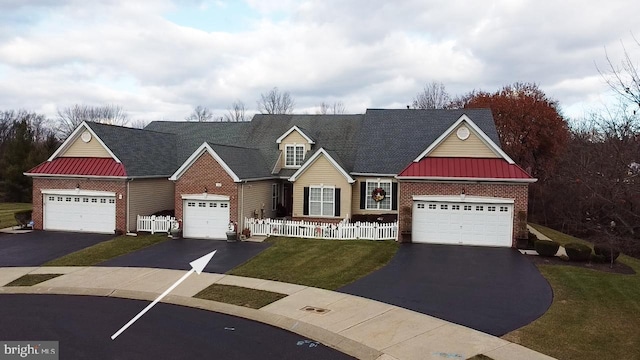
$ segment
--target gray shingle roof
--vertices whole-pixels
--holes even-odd
[[[488,135],[491,140],[500,146],[499,140],[490,109],[428,110],[406,109],[368,109],[365,115],[363,125],[358,137],[355,138],[359,146],[356,157],[355,164],[351,171],[357,173],[397,174],[411,162],[464,114],[465,114]]]
[[[283,169],[276,175],[271,173],[280,153],[275,140],[295,125],[315,141],[311,152],[306,155],[307,159],[320,148],[324,149],[349,173],[397,174],[465,113],[470,118],[499,146],[499,138],[489,109],[463,109],[459,110],[369,109],[363,115],[255,115],[251,122],[182,122],[162,121],[152,122],[143,130],[134,129],[91,123],[91,128],[123,162],[129,176],[170,175],[183,164],[186,159],[206,141],[241,179],[248,179],[291,176],[295,170]]]
[[[174,135],[165,133],[90,122],[86,123],[123,164],[125,168],[127,175],[131,177],[146,176],[170,176],[176,169],[176,139]]]

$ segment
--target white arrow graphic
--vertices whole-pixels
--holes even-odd
[[[217,251],[216,250],[190,262],[192,269],[190,270],[166,290],[156,299],[150,304],[140,312],[121,328],[115,333],[111,337],[112,341],[117,337],[135,322],[155,305],[163,298],[174,289],[195,271],[198,274],[202,274],[201,273],[210,261]]]

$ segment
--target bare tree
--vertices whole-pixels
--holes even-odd
[[[423,91],[416,95],[412,103],[413,108],[418,109],[442,109],[448,107],[451,103],[451,98],[448,92],[446,91],[445,86],[442,82],[436,82],[434,81],[424,86]]]
[[[138,129],[142,129],[146,127],[149,123],[149,121],[140,119],[135,119],[137,120],[132,120],[129,125],[130,125],[131,128]]]
[[[293,111],[295,103],[291,96],[289,92],[285,92],[281,93],[277,87],[275,87],[268,92],[261,94],[261,99],[257,102],[259,111],[264,114],[291,114]]]
[[[321,114],[344,114],[346,113],[346,109],[343,102],[341,101],[334,102],[332,105],[327,103],[326,104],[324,101],[320,104],[318,113]]]
[[[230,108],[224,116],[224,121],[233,122],[242,122],[246,121],[246,112],[244,102],[237,100],[233,102]]]
[[[615,65],[609,56],[605,47],[605,54],[607,66],[607,70],[598,70],[609,86],[622,98],[640,107],[640,76],[639,67],[633,61],[627,49],[621,40],[621,44],[623,51],[623,57],[619,65]],[[636,38],[632,36],[636,44],[640,47],[640,43]]]
[[[199,105],[195,107],[193,111],[189,116],[185,117],[185,120],[189,121],[193,121],[202,122],[211,121],[213,117],[213,114],[209,108]]]
[[[65,138],[73,132],[78,125],[85,121],[89,121],[109,124],[123,126],[127,125],[129,121],[127,114],[121,106],[112,104],[99,106],[81,105],[76,105],[57,110],[57,130],[58,134],[61,138]]]

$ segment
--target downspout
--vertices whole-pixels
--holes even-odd
[[[240,224],[239,229],[238,229],[241,233],[245,226],[244,221],[244,184],[247,182],[245,181],[241,183],[241,193],[239,201],[240,203],[240,219],[239,224]]]
[[[126,186],[126,233],[129,234],[131,233],[130,228],[130,183],[133,179],[127,179]]]

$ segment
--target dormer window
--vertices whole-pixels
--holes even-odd
[[[285,145],[285,167],[300,167],[304,160],[305,146],[301,144],[293,144],[291,145]]]

